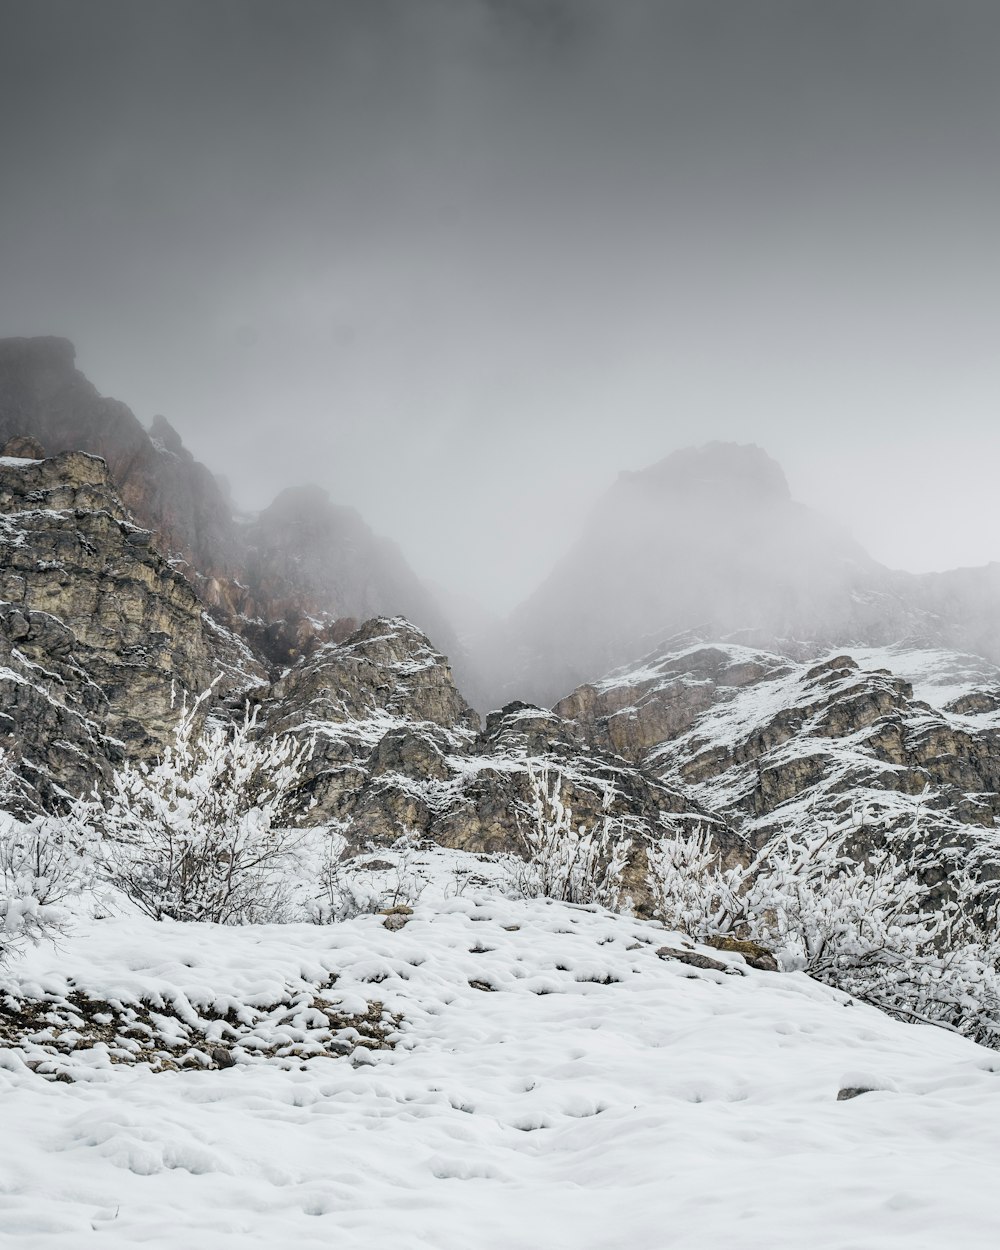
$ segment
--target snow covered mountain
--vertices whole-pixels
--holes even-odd
[[[711,822],[733,854],[803,820],[852,821],[898,833],[915,826],[990,854],[1000,805],[1000,668],[985,658],[911,645],[825,650],[818,638],[774,648],[688,637],[564,698],[552,711],[516,700],[488,717],[484,725],[457,688],[448,662],[424,634],[402,618],[380,618],[310,637],[307,654],[275,676],[252,629],[241,638],[212,619],[193,584],[157,551],[155,534],[136,528],[104,463],[79,452],[50,458],[7,458],[0,467],[3,593],[0,628],[7,699],[3,722],[10,758],[37,798],[79,795],[126,757],[155,753],[167,739],[180,697],[198,695],[219,672],[228,674],[216,692],[220,712],[251,694],[268,730],[316,740],[305,799],[316,803],[315,817],[337,822],[360,847],[370,838],[387,844],[408,830],[452,847],[486,853],[517,848],[519,814],[531,807],[532,770],[558,775],[576,818],[589,827],[611,817],[633,838]],[[773,468],[745,488],[767,510],[786,507]],[[278,613],[289,585],[279,547],[271,547],[272,613]],[[313,504],[290,503],[320,553],[327,541]],[[833,538],[844,569],[876,571]],[[274,619],[291,639],[295,616]]]
[[[0,462],[0,594],[0,681],[6,759],[21,777],[28,800],[56,808],[89,791],[123,761],[158,754],[168,741],[183,699],[192,700],[214,683],[215,715],[232,715],[248,695],[261,708],[261,727],[315,741],[302,805],[315,803],[312,817],[338,823],[358,846],[415,832],[446,845],[483,852],[514,849],[518,844],[518,813],[531,806],[531,769],[558,772],[579,819],[591,823],[610,816],[626,831],[683,827],[707,815],[697,804],[611,752],[587,743],[572,724],[550,711],[516,703],[490,716],[485,727],[456,687],[447,660],[417,628],[401,618],[374,618],[338,641],[327,641],[270,682],[263,658],[210,615],[193,585],[156,550],[154,535],[137,527],[121,504],[105,463],[81,452],[41,460],[8,458]]]
[[[556,705],[556,711],[577,726],[588,742],[617,753],[727,821],[752,844],[758,845],[777,832],[825,825],[855,828],[859,842],[870,844],[877,834],[959,843],[989,861],[1000,860],[996,828],[1000,812],[1000,668],[983,658],[937,649],[863,648],[803,662],[760,649],[683,637],[592,685],[585,685]]]

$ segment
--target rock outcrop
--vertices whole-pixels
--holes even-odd
[[[788,657],[730,644],[704,644],[688,640],[574,692],[555,707],[596,748],[615,751],[728,822],[753,845],[782,830],[851,826],[863,838],[866,831],[958,841],[993,857],[1000,817],[1000,669],[975,657],[899,647],[828,656],[817,662],[797,662]]]
[[[137,526],[121,502],[104,460],[74,450],[46,459],[0,458],[0,686],[4,687],[0,727],[22,773],[45,800],[80,793],[113,762],[158,750],[170,732],[181,699],[204,691],[215,680],[219,696],[236,694],[263,681],[264,671],[243,642],[211,618],[190,582],[157,551],[152,533]]]
[[[399,608],[436,625],[435,642],[453,645],[429,598],[397,551],[316,488],[288,491],[251,523],[235,522],[224,490],[161,419],[145,432],[124,406],[101,398],[74,368],[72,348],[62,340],[6,340],[0,350],[0,744],[35,796],[50,806],[82,792],[121,759],[157,753],[169,736],[180,699],[216,684],[221,715],[251,697],[260,703],[260,729],[315,741],[302,802],[313,803],[308,819],[335,824],[358,847],[412,833],[480,854],[517,851],[538,808],[540,788],[555,786],[579,826],[612,826],[635,844],[629,887],[642,899],[642,845],[662,832],[711,824],[728,858],[741,857],[777,832],[823,824],[852,827],[860,838],[925,836],[994,857],[1000,811],[1000,666],[1000,567],[919,578],[883,570],[846,537],[791,499],[780,469],[757,448],[714,447],[679,454],[643,474],[626,475],[598,511],[585,539],[517,618],[508,654],[522,659],[522,692],[568,693],[552,710],[513,699],[482,722],[456,686],[449,662]],[[640,638],[702,619],[706,630],[674,639],[610,676],[581,685],[572,676],[634,653]]]
[[[337,621],[404,612],[455,653],[455,637],[434,601],[393,544],[375,535],[354,510],[335,506],[318,486],[284,491],[272,505],[248,524],[235,517],[232,503],[222,483],[185,448],[178,433],[162,415],[155,418],[148,432],[124,404],[102,396],[76,367],[73,344],[62,338],[0,339],[0,448],[13,455],[50,456],[80,450],[104,459],[122,502],[138,524],[152,532],[152,544],[182,571],[223,624],[245,636],[278,669],[330,637],[345,635]]]
[[[489,716],[484,728],[456,689],[447,663],[415,627],[399,618],[370,620],[343,643],[324,645],[260,695],[268,730],[315,739],[308,791],[316,803],[308,819],[334,821],[356,845],[391,842],[409,832],[457,849],[482,853],[517,852],[523,848],[520,829],[531,818],[538,780],[543,774],[573,812],[575,823],[594,828],[606,819],[639,844],[654,830],[688,828],[712,815],[613,752],[589,744],[575,725],[551,711],[516,702]],[[733,838],[724,821],[714,820],[727,847]]]
[[[75,366],[75,349],[68,340],[56,338],[0,339],[0,448],[12,439],[30,437],[40,453],[49,456],[81,450],[105,460],[122,502],[139,523],[154,533],[154,545],[164,554],[182,559],[206,582],[204,598],[212,600],[212,583],[220,583],[214,593],[222,597],[222,584],[229,580],[236,561],[237,539],[230,507],[214,476],[183,448],[179,437],[161,416],[148,433],[125,404],[103,397]]]

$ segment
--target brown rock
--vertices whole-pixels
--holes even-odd
[[[776,972],[780,969],[772,950],[754,941],[737,939],[729,935],[716,935],[705,939],[705,944],[719,950],[742,955],[748,965],[757,969]]]
[[[698,969],[726,972],[731,972],[734,966],[694,951],[684,950],[667,946],[661,946],[655,952],[659,958],[673,960]]]

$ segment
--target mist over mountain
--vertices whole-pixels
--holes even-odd
[[[247,522],[242,531],[244,576],[251,593],[255,618],[264,624],[269,651],[275,650],[274,639],[286,638],[276,651],[299,654],[311,639],[324,632],[323,619],[341,636],[345,627],[336,628],[336,622],[344,617],[356,622],[380,615],[403,615],[420,625],[453,654],[459,650],[454,629],[393,541],[374,534],[356,509],[335,504],[321,486],[289,486],[267,507]]]
[[[1000,388],[995,325],[1000,274],[1000,4],[959,0],[0,0],[0,115],[5,119],[0,264],[0,1123],[0,1244],[200,1250],[387,1245],[394,1250],[566,1249],[995,1250],[1000,1097]]]
[[[576,688],[638,658],[677,634],[763,646],[801,659],[838,646],[922,645],[951,647],[1000,660],[1000,565],[923,575],[891,570],[872,558],[845,529],[793,498],[781,466],[756,444],[716,443],[679,450],[644,471],[623,472],[593,507],[577,540],[530,596],[501,624],[465,597],[424,584],[392,540],[375,535],[357,509],[337,504],[321,486],[290,485],[258,514],[242,514],[228,493],[224,479],[195,459],[167,419],[158,416],[147,431],[123,402],[103,397],[75,366],[75,350],[65,338],[0,339],[0,447],[21,439],[21,456],[83,451],[104,458],[123,502],[213,611],[248,640],[265,663],[281,666],[326,640],[339,639],[369,617],[403,615],[423,629],[450,656],[469,699],[483,712],[517,698],[549,707]]]
[[[0,339],[0,446],[17,437],[33,437],[42,454],[50,456],[67,451],[86,451],[105,460],[117,484],[123,502],[157,535],[158,545],[164,551],[187,562],[205,581],[229,577],[237,562],[238,543],[230,504],[213,474],[184,449],[180,439],[165,418],[158,417],[148,432],[123,402],[104,397],[75,365],[75,348],[68,339],[49,337]],[[205,585],[205,592],[210,601],[220,593]]]
[[[781,467],[756,445],[714,443],[678,451],[644,471],[623,473],[594,508],[578,540],[496,636],[481,645],[482,665],[495,700],[512,693],[549,705],[570,690],[644,654],[673,635],[690,631],[701,637],[764,645],[799,656],[841,645],[884,645],[896,642],[956,646],[994,659],[1000,656],[1000,565],[940,574],[918,575],[891,570],[874,560],[847,531],[792,497]]]
[[[75,366],[75,347],[66,339],[44,337],[0,339],[0,448],[15,441],[17,455],[51,456],[68,451],[84,451],[105,460],[123,502],[139,523],[153,532],[155,544],[190,580],[206,604],[253,643],[268,662],[285,663],[327,636],[342,635],[359,621],[375,615],[403,613],[429,631],[448,649],[455,649],[455,636],[444,616],[393,543],[374,534],[354,509],[335,505],[323,488],[305,485],[285,489],[269,507],[252,517],[240,516],[221,479],[194,458],[165,417],[157,416],[147,431],[123,402],[103,397]]]

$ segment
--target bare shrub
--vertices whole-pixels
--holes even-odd
[[[290,737],[261,739],[255,735],[257,709],[246,711],[242,723],[233,728],[200,725],[203,696],[182,711],[173,741],[156,764],[128,763],[114,773],[106,794],[76,808],[77,820],[100,831],[104,870],[109,880],[146,914],[156,919],[193,920],[232,924],[275,921],[285,918],[288,906],[287,871],[304,833],[278,824],[289,799],[302,780],[303,768],[313,748]]]
[[[65,919],[64,902],[93,885],[95,869],[92,847],[86,833],[72,821],[40,813],[25,822],[5,811],[0,811],[0,963],[20,952],[26,945],[62,931]],[[0,756],[0,809],[15,793],[15,781],[6,757]]]
[[[413,834],[405,834],[382,853],[370,844],[368,854],[385,854],[387,867],[376,870],[349,856],[347,839],[337,829],[326,833],[319,878],[319,891],[309,908],[309,918],[316,924],[337,923],[360,915],[377,913],[391,907],[415,903],[425,887],[414,870],[413,862],[416,840]]]
[[[725,868],[711,833],[703,828],[692,835],[668,835],[648,852],[648,881],[656,913],[666,925],[702,940],[720,934],[752,939],[773,948],[784,970],[798,970],[902,1018],[943,1025],[994,1047],[1000,1043],[1000,941],[997,936],[997,897],[963,864],[941,850],[936,864],[918,849],[910,855],[889,849],[874,850],[864,861],[845,852],[852,833],[830,829],[811,834],[781,834],[768,843],[747,865]],[[945,897],[928,881],[943,875],[949,884]]]
[[[631,840],[625,836],[621,823],[612,820],[606,812],[614,792],[607,790],[604,803],[605,813],[598,824],[588,829],[582,824],[575,826],[572,810],[562,799],[562,776],[555,772],[550,782],[549,769],[529,765],[527,773],[531,790],[530,807],[518,824],[520,837],[527,856],[526,861],[512,860],[510,870],[512,887],[524,897],[546,897],[574,903],[595,903],[614,908],[620,906],[623,882]]]

